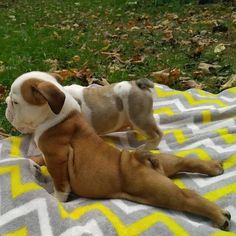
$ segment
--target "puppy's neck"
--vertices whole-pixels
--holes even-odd
[[[66,98],[63,106],[61,111],[59,115],[54,114],[51,112],[46,121],[45,121],[37,127],[34,133],[34,140],[38,147],[38,142],[40,137],[44,132],[52,127],[53,127],[60,123],[67,118],[69,114],[74,111],[80,112],[80,107],[77,102],[73,99],[72,99],[70,95],[66,94]]]

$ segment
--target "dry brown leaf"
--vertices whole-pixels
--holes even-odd
[[[165,17],[170,20],[175,20],[179,18],[177,14],[173,13],[169,13],[165,14]]]
[[[141,55],[136,55],[134,56],[129,60],[126,61],[126,65],[127,63],[138,64],[143,63],[145,59],[145,56]]]
[[[6,131],[2,128],[0,128],[0,139],[4,139],[5,138],[10,137],[10,135],[6,133]]]
[[[189,79],[185,80],[182,80],[181,82],[185,89],[194,88],[199,89],[203,89],[205,87],[204,84],[196,82],[196,81]]]
[[[75,77],[77,72],[79,71],[77,70],[73,70],[61,69],[63,70],[58,70],[51,72],[57,74],[62,78],[62,82],[67,79],[73,77]]]
[[[205,47],[200,46],[196,48],[195,48],[194,52],[193,57],[196,58],[200,57],[203,52],[204,48]]]
[[[61,39],[61,37],[55,30],[53,33],[53,38],[59,40]]]
[[[204,76],[205,75],[203,71],[199,70],[195,70],[197,71],[193,71],[193,73],[192,73],[194,78],[200,78]]]
[[[52,72],[58,74],[61,78],[62,82],[69,78],[72,78],[81,80],[81,81],[86,83],[89,84],[89,80],[92,78],[92,74],[91,70],[87,67],[85,67],[80,70],[74,69],[66,69],[54,71]]]
[[[144,48],[144,42],[139,40],[134,40],[133,43],[135,49],[140,49]]]
[[[176,68],[175,68],[171,70],[170,73],[170,77],[174,80],[176,80],[180,77],[181,73],[180,69]]]
[[[231,75],[228,81],[223,85],[221,87],[222,90],[229,88],[231,88],[235,83],[236,85],[236,74],[232,74],[234,75]]]
[[[205,63],[204,64],[203,62],[199,64],[198,69],[198,70],[203,72],[204,75],[211,74],[211,70],[213,69],[217,69],[222,67],[220,65],[216,65]]]
[[[80,56],[78,55],[74,55],[76,56],[73,56],[72,60],[75,62],[79,62],[80,60]]]
[[[0,84],[0,101],[3,101],[5,99],[6,95],[6,87]]]
[[[169,84],[170,84],[169,78],[170,76],[170,69],[165,69],[163,70],[151,73],[151,77],[152,76],[155,78],[156,82],[168,85]]]
[[[170,85],[171,84],[175,81],[178,80],[181,74],[181,71],[177,68],[171,69],[171,71],[168,67],[168,69],[161,70],[161,71],[154,72],[150,75],[153,76],[155,78],[156,82],[161,83],[166,85]]]
[[[55,71],[59,68],[58,67],[59,63],[57,59],[48,59],[44,60],[45,63],[50,65],[50,71],[49,69],[50,72]]]
[[[173,39],[173,32],[170,30],[165,30],[163,33],[162,41],[163,39],[163,41],[167,41],[167,42]]]

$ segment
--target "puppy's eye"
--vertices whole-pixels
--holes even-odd
[[[14,105],[18,105],[18,102],[14,101],[13,102]]]

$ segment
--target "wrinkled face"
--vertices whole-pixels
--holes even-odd
[[[37,127],[41,124],[50,116],[54,114],[58,114],[62,107],[65,99],[64,94],[51,82],[55,81],[52,76],[42,72],[31,72],[23,75],[17,78],[12,85],[9,95],[6,99],[7,107],[5,115],[9,122],[18,130],[22,133],[33,133]]]

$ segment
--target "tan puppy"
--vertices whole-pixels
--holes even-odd
[[[38,72],[24,74],[17,78],[12,85],[7,104],[6,116],[16,128],[25,130],[35,128],[35,140],[44,157],[45,162],[54,182],[55,190],[55,196],[62,201],[66,200],[70,191],[82,197],[97,198],[120,198],[154,206],[161,207],[188,212],[206,217],[210,219],[219,227],[224,230],[228,229],[230,222],[230,214],[215,204],[203,198],[191,190],[178,188],[168,177],[172,176],[179,172],[199,172],[211,176],[222,174],[223,170],[221,163],[216,161],[189,160],[166,154],[153,155],[147,152],[141,150],[134,152],[125,151],[120,151],[104,142],[87,123],[80,111],[80,107],[72,97],[51,76]],[[31,118],[31,112],[35,112],[34,116],[35,120]]]
[[[153,83],[146,79],[140,79],[136,81],[125,81],[105,86],[93,86],[85,87],[77,85],[65,86],[64,88],[80,103],[82,112],[85,116],[88,122],[91,124],[98,134],[103,134],[113,132],[125,128],[130,127],[144,134],[147,138],[146,143],[140,147],[148,150],[157,148],[162,136],[161,130],[157,127],[156,122],[153,116],[153,109],[152,111],[153,103],[152,94],[150,88],[153,88]]]

